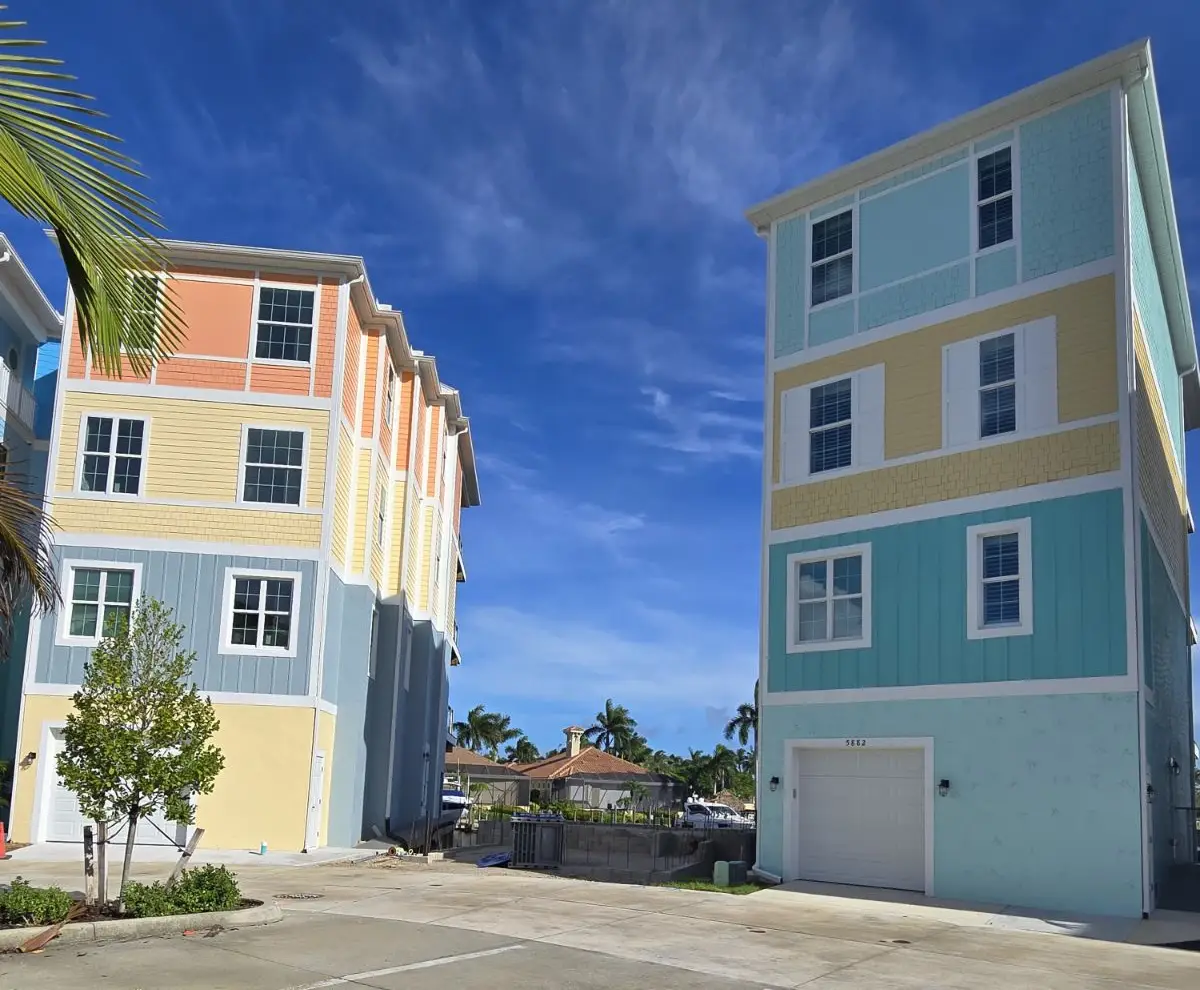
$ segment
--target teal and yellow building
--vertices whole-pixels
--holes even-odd
[[[1150,911],[1173,869],[1195,856],[1188,541],[1193,526],[1186,493],[1184,432],[1200,422],[1200,376],[1149,44],[1139,43],[1069,71],[784,193],[747,214],[768,248],[758,866],[768,876],[915,890],[938,897],[1127,916]]]
[[[197,652],[194,680],[216,705],[225,767],[212,794],[197,796],[195,821],[208,847],[286,850],[351,845],[364,836],[418,833],[438,814],[447,730],[448,669],[459,662],[455,608],[457,586],[465,577],[460,537],[461,509],[480,503],[471,434],[458,392],[441,381],[434,357],[412,347],[401,313],[377,301],[358,257],[170,241],[166,270],[138,276],[153,281],[152,299],[174,298],[187,326],[185,340],[147,375],[104,376],[80,349],[73,300],[68,296],[48,458],[46,498],[56,524],[54,555],[60,571],[63,607],[32,622],[24,664],[9,835],[24,842],[77,841],[84,825],[77,804],[53,772],[61,731],[89,654],[106,629],[143,594],[165,600],[188,631],[185,646]],[[162,821],[143,826],[140,842],[180,841],[186,830]]]

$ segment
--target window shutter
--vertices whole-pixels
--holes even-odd
[[[853,464],[858,467],[868,467],[881,464],[884,459],[884,366],[880,364],[863,369],[855,376],[853,387],[855,391],[855,413],[853,423]]]
[[[809,387],[789,389],[781,394],[780,425],[780,482],[793,484],[802,481],[808,474],[809,416]]]
[[[1023,418],[1019,423],[1020,431],[1048,429],[1058,424],[1056,326],[1053,317],[1028,324],[1022,332],[1023,358],[1023,379],[1020,383],[1024,399]]]
[[[943,435],[945,447],[956,447],[979,441],[979,343],[974,339],[943,346]]]

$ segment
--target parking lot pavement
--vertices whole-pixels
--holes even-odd
[[[0,989],[5,990],[95,990],[298,990],[343,986],[401,990],[443,990],[448,983],[466,988],[521,987],[525,990],[611,990],[615,987],[643,987],[664,990],[742,990],[762,985],[713,977],[650,963],[612,958],[585,951],[469,931],[370,918],[296,913],[274,926],[221,933],[210,939],[200,935],[48,951],[40,956],[0,956]]]
[[[810,890],[767,890],[747,896],[701,891],[588,882],[513,870],[479,870],[454,864],[421,865],[387,859],[370,864],[244,871],[243,888],[249,897],[276,898],[285,911],[284,922],[261,928],[127,944],[51,947],[37,957],[0,957],[0,989],[102,987],[135,990],[210,988],[269,990],[346,986],[431,988],[455,979],[462,987],[646,987],[652,990],[801,987],[825,990],[860,988],[1007,990],[1196,990],[1200,985],[1200,953],[1011,929],[1015,918],[943,903],[895,903],[828,887]]]

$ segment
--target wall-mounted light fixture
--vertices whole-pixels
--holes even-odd
[[[1181,770],[1180,765],[1176,759],[1172,756],[1168,762],[1168,766],[1174,775],[1178,775]]]
[[[951,785],[949,779],[943,778],[939,781],[938,788],[939,795],[944,797],[948,794]]]
[[[1152,784],[1148,784],[1146,788],[1146,794],[1148,799],[1152,799],[1155,793],[1155,790]]]
[[[36,759],[37,754],[33,751],[30,751],[22,758],[19,764],[21,769],[27,769]]]
[[[769,787],[772,792],[776,791],[778,787],[780,782],[778,776],[772,776],[769,781]]]

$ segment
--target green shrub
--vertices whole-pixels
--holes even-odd
[[[66,917],[73,904],[71,896],[56,886],[45,888],[35,888],[19,876],[12,880],[9,891],[0,892],[0,920],[11,925],[44,925],[57,923]]]
[[[182,872],[172,888],[168,889],[161,883],[145,884],[132,881],[126,885],[124,898],[127,913],[134,917],[147,917],[233,910],[240,906],[242,897],[235,875],[224,866],[207,865]]]

